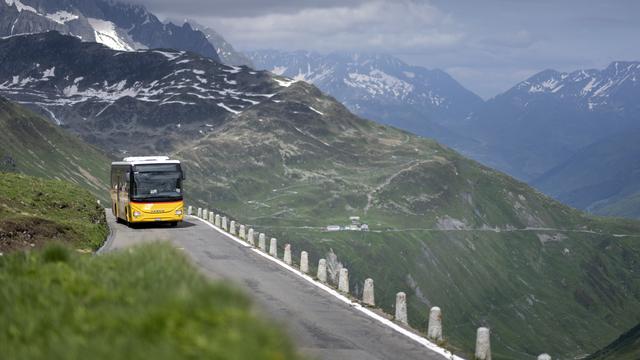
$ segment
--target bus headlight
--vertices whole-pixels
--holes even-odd
[[[134,211],[133,214],[134,217],[139,217],[141,215],[139,211]]]
[[[179,209],[175,211],[176,216],[177,215],[181,215],[183,214],[183,210],[181,209]]]

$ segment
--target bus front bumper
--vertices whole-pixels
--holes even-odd
[[[182,200],[178,202],[156,203],[138,203],[130,202],[130,222],[134,223],[145,222],[178,222],[183,220],[184,216],[184,204]]]

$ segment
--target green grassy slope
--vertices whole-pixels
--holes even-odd
[[[640,323],[638,325],[626,332],[613,342],[607,346],[587,358],[587,360],[635,360],[640,359]]]
[[[15,171],[35,176],[65,180],[82,186],[87,189],[99,199],[106,202],[108,200],[107,185],[110,161],[104,153],[71,134],[67,134],[64,130],[29,110],[0,97],[0,171]]]
[[[102,244],[108,232],[103,207],[98,205],[94,197],[88,191],[70,183],[59,180],[48,180],[21,174],[7,173],[0,173],[0,252],[5,252],[33,248],[38,248],[53,240],[64,243],[75,248],[89,250],[95,250]]]
[[[297,359],[292,346],[281,331],[255,316],[246,297],[224,285],[210,283],[193,268],[185,256],[168,244],[153,244],[99,257],[72,255],[64,252],[64,248],[49,248],[41,252],[23,253],[0,257],[0,317],[0,345],[4,358],[16,360],[27,359],[230,359]]]
[[[597,350],[640,321],[640,281],[633,271],[640,265],[640,225],[636,222],[592,218],[548,198],[520,182],[467,159],[437,143],[355,117],[342,106],[306,84],[296,83],[265,102],[246,110],[202,140],[177,152],[176,156],[185,160],[189,175],[188,197],[195,203],[223,211],[293,245],[295,252],[309,250],[315,261],[332,249],[349,269],[355,296],[359,295],[363,279],[370,276],[376,281],[376,296],[381,306],[391,313],[395,291],[405,291],[409,295],[411,323],[424,330],[428,306],[437,305],[443,307],[445,332],[451,344],[461,347],[466,355],[473,349],[475,327],[486,324],[492,328],[495,359],[520,359],[547,351],[558,358],[583,355]],[[325,225],[346,223],[353,214],[371,226],[372,232],[322,232]],[[592,330],[592,324],[606,319],[607,325]]]

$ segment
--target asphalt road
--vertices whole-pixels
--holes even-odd
[[[212,278],[228,281],[244,289],[255,301],[258,311],[262,311],[266,317],[284,326],[298,345],[302,352],[314,358],[331,360],[390,359],[446,359],[443,355],[437,353],[375,320],[306,280],[230,238],[197,219],[190,218],[176,228],[153,226],[134,229],[116,223],[109,209],[106,214],[112,230],[112,238],[104,250],[113,251],[144,242],[159,241],[168,241],[186,252],[206,275]]]

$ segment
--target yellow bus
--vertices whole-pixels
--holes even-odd
[[[173,227],[183,220],[184,208],[182,183],[185,177],[179,160],[170,160],[168,156],[150,156],[148,157],[127,157],[111,164],[111,186],[110,190],[112,205],[112,211],[118,222],[132,224],[146,222],[169,222]]]

